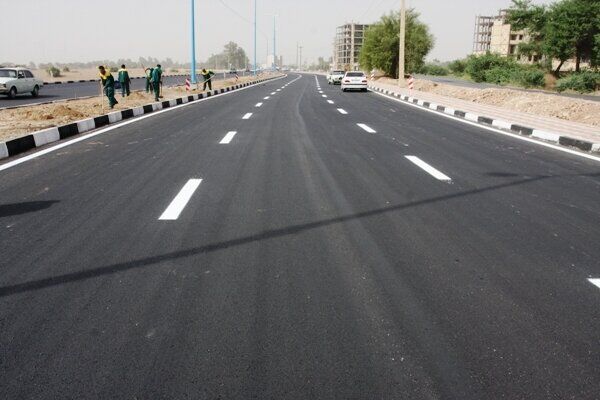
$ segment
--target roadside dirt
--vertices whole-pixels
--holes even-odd
[[[40,79],[46,82],[65,81],[74,80],[72,81],[83,80],[98,79],[98,72],[97,68],[85,68],[87,69],[74,70],[67,72],[61,72],[61,76],[52,78],[45,70],[36,69],[31,72]],[[141,68],[127,68],[131,78],[132,77],[144,77],[144,70]],[[165,75],[176,75],[189,73],[189,70],[168,68],[164,71]],[[111,71],[116,78],[117,68]]]
[[[129,97],[123,98],[119,95],[115,96],[119,103],[113,110],[109,110],[106,98],[97,97],[88,99],[74,100],[45,105],[40,105],[8,110],[0,110],[0,142],[4,142],[24,135],[33,132],[104,114],[111,112],[154,103],[154,96],[143,91],[132,93]],[[202,90],[193,90],[188,93],[183,85],[175,87],[163,88],[163,96],[161,102],[191,94],[202,93]],[[213,90],[236,84],[235,78],[223,81],[216,81],[213,85]],[[254,77],[241,77],[236,83],[242,83],[252,81]],[[265,77],[270,75],[266,74],[258,77]]]
[[[471,102],[485,104],[531,114],[558,118],[564,120],[600,127],[600,102],[577,99],[541,93],[529,93],[517,90],[488,88],[486,89],[464,88],[417,79],[415,83],[415,90],[433,93],[444,96],[457,98]],[[397,85],[397,80],[388,78],[379,78],[376,82]]]

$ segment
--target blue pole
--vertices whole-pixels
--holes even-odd
[[[195,41],[195,0],[191,0],[191,68],[190,72],[191,78],[191,84],[197,84],[196,77],[196,64]]]
[[[254,0],[254,75],[258,74],[257,73],[257,0]]]

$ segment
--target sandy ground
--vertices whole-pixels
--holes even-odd
[[[537,93],[529,93],[517,90],[488,88],[489,89],[464,88],[422,80],[415,80],[415,90],[423,91],[483,104],[501,107],[507,109],[538,115],[558,118],[564,120],[576,122],[594,126],[600,126],[600,102],[556,96],[551,94]],[[378,82],[397,85],[397,80],[388,78],[379,78]]]
[[[154,103],[154,95],[143,92],[133,92],[129,97],[123,98],[119,95],[115,97],[119,102],[113,110],[109,110],[107,99],[99,97],[80,100],[74,100],[52,104],[33,106],[9,110],[0,110],[0,143],[11,139],[19,137],[25,134],[65,124],[87,118],[105,114],[111,112]],[[180,97],[193,93],[202,93],[202,90],[194,90],[186,93],[184,85],[170,88],[163,88],[163,101]],[[225,87],[236,83],[235,79],[218,81],[213,84],[213,89]],[[253,80],[253,77],[242,77],[236,82],[241,83]],[[265,74],[260,77],[269,76]]]
[[[72,81],[82,80],[99,79],[98,74],[98,70],[95,68],[88,68],[90,69],[75,70],[68,72],[62,72],[60,77],[53,78],[44,70],[32,70],[33,74],[37,77],[47,82],[64,81],[74,80]],[[128,68],[131,78],[144,76],[144,72],[142,68]],[[176,73],[171,69],[167,68],[165,75],[185,74],[189,72],[189,70],[178,69]],[[111,71],[116,78],[118,68]]]

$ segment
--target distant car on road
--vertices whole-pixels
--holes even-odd
[[[368,83],[366,75],[362,72],[358,71],[350,71],[345,74],[343,78],[341,83],[341,87],[342,91],[353,90],[355,89],[367,92],[368,88],[367,83]]]
[[[337,84],[341,84],[341,82],[344,76],[345,72],[346,71],[339,70],[335,70],[330,72],[327,76],[328,84],[332,84],[336,85]]]
[[[43,86],[43,81],[34,77],[30,70],[22,68],[0,68],[0,94],[6,95],[10,98],[13,98],[20,94],[30,93],[34,97],[38,97],[40,88]]]
[[[233,68],[232,67],[229,71],[229,74],[237,74],[237,69]]]

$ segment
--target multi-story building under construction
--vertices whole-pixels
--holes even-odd
[[[511,25],[507,23],[507,10],[500,10],[497,16],[476,16],[473,46],[473,54],[483,54],[489,52],[505,56],[518,56],[518,45],[527,40],[526,32],[521,30],[519,31],[512,30]],[[538,61],[532,58],[521,61]]]
[[[357,70],[360,68],[359,63],[359,54],[363,44],[365,33],[369,25],[352,23],[348,23],[337,28],[334,44],[333,68],[343,70]]]

